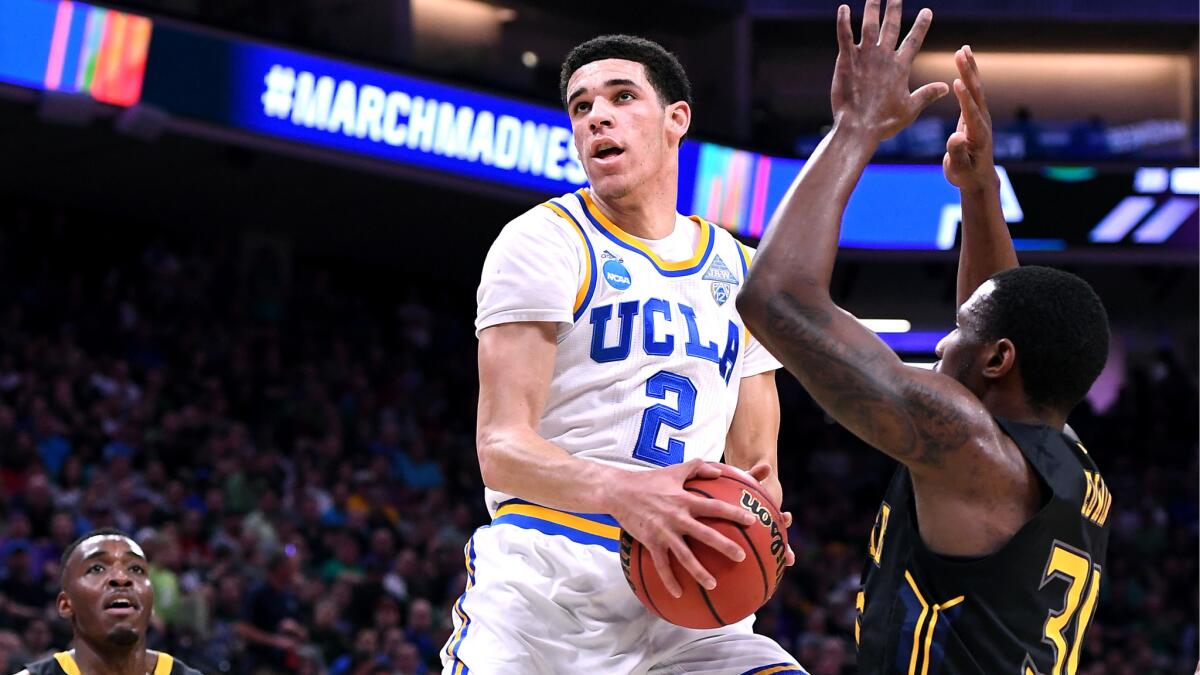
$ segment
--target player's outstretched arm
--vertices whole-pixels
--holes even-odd
[[[557,346],[553,322],[518,322],[492,326],[481,331],[478,356],[480,385],[477,431],[477,448],[483,480],[488,487],[552,508],[569,511],[611,514],[631,535],[647,547],[668,590],[678,597],[682,590],[670,570],[668,551],[676,556],[698,583],[714,589],[715,580],[693,555],[685,537],[703,542],[736,561],[745,558],[744,550],[734,542],[700,521],[699,517],[714,517],[752,525],[754,516],[733,505],[691,494],[681,487],[691,477],[716,477],[721,471],[698,460],[656,470],[633,472],[574,457],[537,433],[554,367]]]
[[[931,22],[931,12],[923,9],[899,50],[900,2],[891,2],[881,26],[878,0],[867,0],[861,43],[854,44],[847,6],[838,8],[839,52],[831,95],[835,124],[789,191],[760,247],[746,285],[738,297],[738,309],[757,338],[794,374],[821,406],[841,424],[872,445],[910,466],[916,475],[954,471],[948,455],[980,443],[981,431],[994,427],[984,406],[953,379],[904,365],[885,344],[830,300],[829,286],[845,206],[858,179],[879,143],[911,122],[928,105],[948,91],[944,83],[927,84],[910,94],[907,84],[911,63]]]
[[[943,159],[944,172],[949,182],[959,188],[962,211],[962,232],[957,283],[957,305],[961,306],[979,286],[993,274],[1019,265],[1015,250],[1001,207],[999,180],[994,162],[992,124],[981,77],[970,45],[965,45],[955,53],[955,62],[960,77],[953,82],[953,90],[961,109],[957,129],[947,140],[947,151]]]

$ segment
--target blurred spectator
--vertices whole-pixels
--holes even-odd
[[[298,665],[298,651],[307,638],[299,597],[294,593],[297,572],[295,559],[280,550],[272,555],[265,565],[266,578],[246,596],[240,622],[235,627],[238,635],[249,644],[246,652],[248,672],[267,674],[294,670]]]

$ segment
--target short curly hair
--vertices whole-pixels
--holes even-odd
[[[1017,364],[1028,400],[1032,405],[1068,412],[1081,402],[1106,364],[1110,337],[1107,313],[1100,299],[1088,283],[1068,272],[1042,266],[1023,266],[1002,271],[992,276],[995,288],[980,306],[980,335],[986,341],[1008,338],[1016,348]]]
[[[621,59],[640,63],[644,66],[649,80],[661,102],[665,105],[681,101],[692,104],[691,86],[683,67],[676,56],[657,43],[647,39],[629,35],[617,34],[596,37],[580,44],[569,52],[563,63],[560,75],[560,99],[565,107],[568,94],[567,89],[570,78],[583,65],[605,59]]]

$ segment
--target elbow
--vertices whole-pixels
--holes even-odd
[[[502,445],[501,435],[494,428],[482,427],[477,430],[476,439],[477,455],[481,476],[485,486],[495,490],[501,489],[498,483],[502,480],[500,476],[500,467],[499,450]]]
[[[736,300],[736,307],[740,316],[747,327],[755,334],[761,333],[766,327],[768,289],[760,277],[751,274],[747,279],[744,287],[738,294]]]

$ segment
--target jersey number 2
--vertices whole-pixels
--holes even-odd
[[[1043,641],[1051,645],[1054,653],[1054,662],[1049,675],[1074,675],[1078,667],[1083,638],[1095,610],[1101,578],[1101,567],[1093,564],[1088,554],[1055,540],[1042,580],[1043,587],[1055,579],[1062,579],[1068,582],[1062,610],[1050,610],[1045,624]],[[1032,660],[1027,656],[1024,675],[1033,675],[1040,672],[1030,664]],[[1067,631],[1073,621],[1076,622],[1073,637],[1068,645]]]
[[[661,466],[666,466],[681,463],[685,455],[685,442],[669,437],[665,448],[656,445],[660,427],[664,425],[676,430],[684,429],[693,423],[697,393],[696,387],[687,377],[667,371],[660,371],[646,381],[646,396],[665,401],[668,392],[674,392],[677,396],[676,407],[664,404],[651,405],[644,412],[632,457]]]

